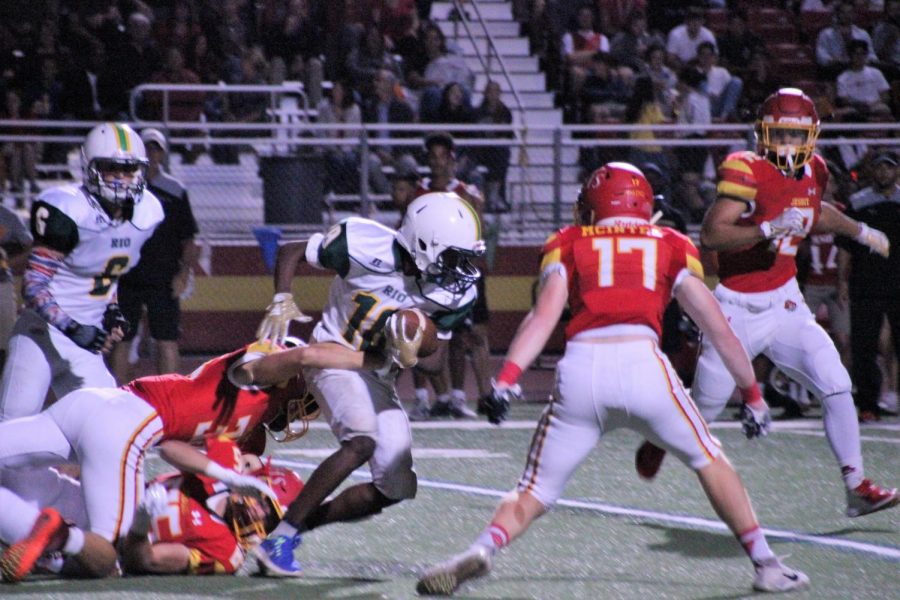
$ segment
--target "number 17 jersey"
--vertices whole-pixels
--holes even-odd
[[[675,288],[683,277],[693,274],[701,278],[703,274],[698,251],[689,238],[671,229],[638,222],[620,222],[611,225],[569,226],[552,235],[545,244],[541,269],[543,278],[556,271],[566,278],[572,317],[565,331],[567,340],[585,330],[621,324],[641,325],[651,328],[660,338],[662,326],[662,316]]]

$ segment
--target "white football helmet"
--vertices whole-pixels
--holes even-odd
[[[480,219],[472,206],[453,192],[434,192],[420,196],[408,205],[397,236],[398,241],[410,254],[419,270],[424,274],[426,279],[454,293],[461,293],[477,281],[481,274],[479,269],[473,265],[470,259],[485,254],[485,244],[481,237]]]
[[[148,162],[144,145],[138,134],[128,124],[118,123],[104,123],[92,129],[88,134],[82,148],[82,160],[83,184],[89,193],[106,208],[127,207],[140,201],[145,187],[145,173]],[[131,181],[127,182],[119,178],[107,181],[103,175],[110,172],[131,174]]]

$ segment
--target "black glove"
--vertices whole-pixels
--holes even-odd
[[[68,337],[79,346],[93,353],[99,353],[103,347],[104,343],[108,336],[107,332],[100,328],[94,326],[81,324],[73,321],[66,329],[64,333]]]
[[[521,399],[521,388],[517,384],[506,388],[498,389],[496,382],[492,381],[493,388],[491,394],[485,397],[483,408],[484,412],[490,423],[498,425],[507,418],[510,406],[511,399]]]
[[[112,332],[113,328],[118,327],[122,330],[123,335],[127,335],[130,328],[130,324],[121,311],[119,305],[116,303],[112,303],[107,306],[102,319],[103,329],[108,333]]]

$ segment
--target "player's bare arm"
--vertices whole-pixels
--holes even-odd
[[[554,272],[549,274],[543,283],[535,305],[519,326],[506,356],[506,360],[516,364],[523,370],[527,369],[540,353],[555,329],[568,300],[568,291],[566,281],[560,273]]]
[[[832,233],[851,238],[868,247],[873,251],[885,257],[890,254],[890,242],[883,232],[851,218],[847,216],[829,204],[822,203],[820,219],[813,228],[813,233]]]
[[[122,543],[120,552],[123,570],[129,574],[187,574],[189,571],[191,552],[190,548],[182,544],[172,543],[151,543],[147,535],[139,535],[129,532]]]
[[[313,320],[297,307],[291,292],[291,285],[297,266],[305,260],[307,241],[285,243],[280,247],[276,259],[274,282],[276,292],[263,320],[257,331],[257,338],[261,341],[283,342],[288,333],[291,321],[303,323]]]
[[[276,385],[295,376],[304,368],[308,367],[352,370],[367,369],[376,369],[383,366],[385,359],[381,353],[356,351],[335,343],[318,343],[303,347],[298,347],[270,354],[246,363],[235,369],[232,373],[233,380],[240,385],[254,385],[263,386]]]
[[[752,245],[766,239],[761,229],[755,225],[738,225],[737,223],[741,217],[748,209],[748,205],[744,201],[725,196],[720,196],[707,213],[703,221],[700,238],[703,247],[715,250],[725,250]]]

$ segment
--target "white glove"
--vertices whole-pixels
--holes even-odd
[[[389,318],[385,328],[386,341],[386,351],[392,362],[403,368],[409,368],[418,363],[418,354],[422,341],[427,317],[418,309],[412,309],[418,315],[418,324],[415,332],[410,338],[406,334],[407,317],[399,311],[392,314]]]
[[[741,415],[742,431],[748,439],[767,436],[771,428],[771,416],[767,403],[763,402],[755,407],[745,403],[741,405]]]
[[[260,342],[269,341],[278,345],[282,344],[287,335],[291,321],[296,321],[300,323],[306,323],[312,321],[312,317],[306,315],[300,311],[290,293],[276,293],[273,298],[272,302],[267,308],[266,314],[257,331],[257,337]]]
[[[167,511],[168,503],[168,491],[165,486],[157,482],[153,482],[147,487],[141,501],[137,506],[131,528],[131,532],[140,536],[147,535],[150,529],[152,522]]]
[[[233,470],[227,469],[212,461],[210,461],[204,470],[204,474],[223,483],[232,491],[244,495],[254,495],[258,493],[269,497],[273,502],[278,503],[278,499],[274,491],[266,484],[259,479],[253,476],[239,474]]]
[[[760,224],[759,228],[766,239],[780,239],[787,236],[800,235],[804,234],[804,215],[802,211],[796,207],[792,207],[787,209],[779,215],[770,221],[766,221]]]
[[[877,253],[886,259],[890,255],[890,242],[886,235],[881,231],[870,227],[864,223],[859,223],[860,227],[860,231],[855,238],[857,242],[870,248],[871,251]]]

